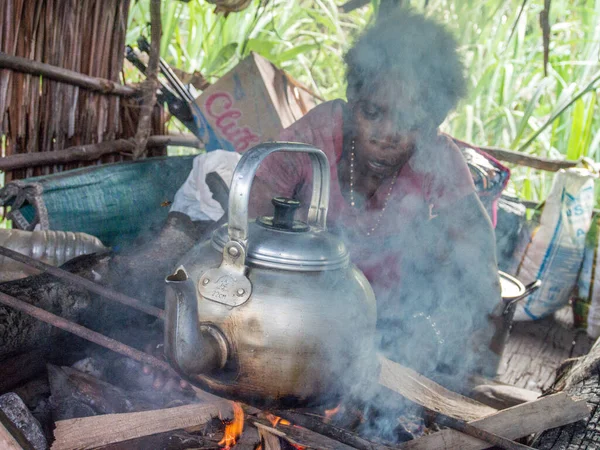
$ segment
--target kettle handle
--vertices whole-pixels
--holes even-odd
[[[326,219],[329,199],[330,181],[329,163],[324,152],[317,148],[307,144],[283,142],[271,142],[257,145],[245,152],[237,165],[233,175],[230,191],[228,213],[228,235],[230,241],[236,241],[245,247],[247,246],[248,232],[248,211],[251,185],[257,170],[263,160],[272,153],[280,151],[308,153],[311,160],[313,172],[313,188],[310,206],[308,212],[308,224],[326,230]]]

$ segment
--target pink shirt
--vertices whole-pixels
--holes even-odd
[[[337,167],[343,152],[343,100],[322,103],[281,133],[279,140],[311,144],[324,152],[329,160],[331,182],[329,208],[327,218],[328,227],[337,233],[346,235],[352,260],[365,274],[376,290],[378,286],[388,288],[396,285],[400,277],[399,256],[396,251],[382,252],[382,241],[401,234],[406,226],[414,226],[414,221],[427,220],[436,215],[438,211],[449,207],[458,200],[476,191],[467,165],[459,150],[447,137],[439,135],[435,143],[420,151],[421,158],[414,156],[400,171],[387,201],[391,180],[384,183],[366,205],[366,211],[354,209],[342,196]],[[255,175],[279,195],[298,198],[304,205],[309,205],[312,188],[312,166],[307,155],[280,152],[268,156]]]

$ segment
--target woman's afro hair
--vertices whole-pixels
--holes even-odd
[[[386,16],[377,20],[357,41],[344,57],[347,67],[347,96],[350,103],[364,98],[383,81],[399,82],[403,89],[410,93],[420,107],[421,111],[415,111],[419,118],[438,126],[466,92],[466,83],[464,75],[464,67],[456,49],[457,43],[449,31],[439,23],[404,8],[398,8]]]

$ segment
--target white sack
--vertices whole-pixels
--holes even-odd
[[[559,170],[554,179],[552,187],[541,216],[540,225],[534,233],[518,272],[518,278],[525,283],[529,283],[539,278],[542,282],[541,288],[518,305],[514,316],[514,320],[535,320],[551,314],[567,304],[571,293],[576,284],[579,270],[582,262],[586,235],[590,227],[594,203],[594,175],[585,169]]]
[[[222,150],[216,150],[211,152],[199,155],[193,160],[193,167],[187,179],[177,192],[172,205],[170,211],[175,212],[181,212],[187,215],[193,220],[210,220],[217,221],[223,216],[224,211],[218,202],[212,198],[212,193],[205,181],[205,178],[208,173],[217,172],[229,187],[232,180],[234,170],[241,156],[239,153]]]

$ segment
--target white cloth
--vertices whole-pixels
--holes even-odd
[[[212,198],[212,193],[205,181],[205,178],[208,173],[217,172],[229,187],[232,180],[234,170],[241,156],[238,152],[233,152],[222,150],[216,150],[211,152],[199,155],[193,160],[193,167],[187,179],[177,192],[171,207],[171,211],[181,212],[187,215],[193,220],[210,220],[217,221],[223,216],[224,211],[218,202]]]

